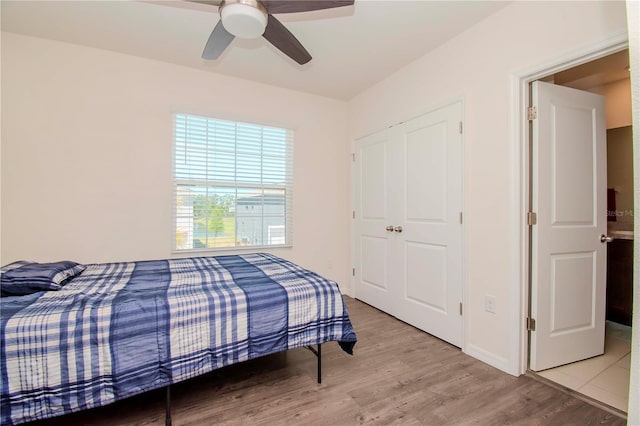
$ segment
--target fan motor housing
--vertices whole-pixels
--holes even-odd
[[[225,29],[230,33],[239,38],[251,39],[262,36],[265,30],[268,20],[268,15],[266,9],[256,0],[224,0],[219,7],[220,18]]]

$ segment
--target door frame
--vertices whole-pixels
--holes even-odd
[[[509,314],[510,319],[509,340],[510,361],[509,372],[515,375],[522,375],[528,370],[529,360],[529,334],[526,330],[526,319],[529,315],[530,289],[530,244],[529,229],[526,218],[530,203],[530,157],[529,153],[530,141],[529,122],[527,118],[527,109],[530,104],[529,84],[535,81],[564,70],[601,58],[628,48],[628,37],[626,31],[619,33],[563,55],[514,73],[510,77],[510,130],[511,150],[510,154],[511,164],[510,209],[512,213],[509,228],[511,252],[511,269],[510,274],[512,284],[509,299],[511,308]],[[634,308],[640,309],[640,301],[634,301]]]

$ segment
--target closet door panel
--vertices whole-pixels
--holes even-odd
[[[387,312],[392,310],[392,298],[389,287],[390,273],[390,246],[392,233],[386,230],[390,220],[389,179],[389,135],[386,131],[360,140],[355,156],[356,160],[354,163],[355,171],[354,194],[356,199],[354,213],[358,217],[355,222],[356,234],[354,248],[356,260],[354,271],[355,289],[358,298],[369,304]]]
[[[446,313],[448,293],[447,290],[447,270],[446,272],[447,256],[446,247],[412,242],[406,242],[406,248],[407,270],[406,299],[412,303],[416,303],[427,309],[434,310],[440,313]],[[429,286],[424,284],[429,282]]]
[[[405,181],[407,195],[406,200],[406,220],[421,222],[442,222],[446,221],[447,197],[447,164],[441,160],[447,156],[446,134],[446,123],[436,123],[435,125],[418,128],[406,134],[406,168]]]

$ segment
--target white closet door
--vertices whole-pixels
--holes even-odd
[[[402,264],[398,265],[399,279],[403,286],[397,298],[397,317],[460,348],[462,344],[462,317],[460,311],[460,304],[462,300],[462,226],[459,221],[462,208],[462,140],[460,132],[461,104],[458,103],[410,121],[402,126],[400,135],[404,150],[403,160],[396,172],[402,176],[401,195],[402,216],[398,219],[404,231],[398,235],[401,243]]]
[[[462,140],[460,129],[462,106],[456,103],[360,140],[356,144],[354,195],[356,200],[355,253],[355,283],[356,297],[398,318],[457,346],[462,346],[462,319],[460,308],[462,297],[462,226],[459,221],[462,208]]]
[[[358,298],[375,307],[387,312],[393,311],[390,281],[390,269],[394,267],[391,261],[393,253],[391,246],[393,233],[385,228],[391,225],[391,204],[389,198],[393,190],[389,175],[389,169],[392,165],[388,157],[392,150],[388,132],[387,130],[359,140],[356,156],[357,160],[354,180],[356,184],[354,188],[356,203],[356,211],[358,219],[355,224],[357,238],[353,245],[356,259],[355,278]]]

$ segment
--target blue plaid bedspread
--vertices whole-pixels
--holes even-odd
[[[335,283],[285,260],[269,254],[239,255],[87,265],[87,269],[59,290],[0,299],[1,365],[1,425],[47,418],[98,406],[197,376],[227,365],[297,347],[337,340],[344,350],[351,353],[356,337],[340,292]]]

